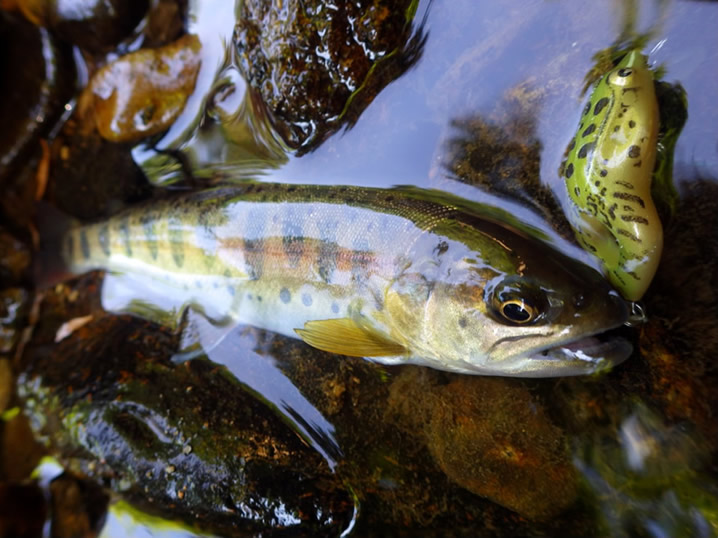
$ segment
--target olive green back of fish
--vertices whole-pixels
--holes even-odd
[[[579,242],[584,248],[601,259],[606,276],[627,300],[638,300],[644,294],[655,273],[662,251],[662,228],[651,194],[651,182],[656,156],[659,115],[652,74],[641,52],[631,50],[621,62],[598,81],[583,112],[576,135],[569,145],[567,158],[562,168],[570,201],[567,215]]]

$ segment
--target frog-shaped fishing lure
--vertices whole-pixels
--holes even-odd
[[[597,83],[583,111],[577,133],[569,145],[567,157],[562,169],[571,204],[566,213],[579,243],[587,250],[600,258],[607,278],[628,300],[639,300],[648,287],[656,271],[662,251],[663,231],[651,194],[651,183],[656,157],[659,122],[659,111],[654,86],[653,75],[641,53],[635,50],[628,53],[616,67],[604,75]]]

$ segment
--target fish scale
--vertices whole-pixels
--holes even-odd
[[[64,258],[71,271],[107,270],[102,303],[108,310],[134,313],[176,328],[188,308],[219,325],[249,324],[300,339],[319,349],[393,364],[418,363],[453,372],[536,377],[588,373],[625,359],[631,348],[609,339],[606,346],[591,338],[587,343],[594,351],[576,354],[577,340],[623,324],[628,313],[625,305],[599,274],[541,243],[507,213],[440,192],[408,187],[389,189],[246,183],[181,195],[132,208],[108,220],[70,230],[64,242]]]

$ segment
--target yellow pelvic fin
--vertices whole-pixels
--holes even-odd
[[[408,352],[402,345],[398,344],[382,333],[370,327],[362,327],[354,320],[350,318],[319,320],[306,322],[303,329],[295,329],[295,331],[303,341],[312,346],[325,351],[356,357],[374,357],[404,355]]]

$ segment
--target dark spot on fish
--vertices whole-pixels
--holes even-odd
[[[639,167],[639,169],[642,165],[642,160],[641,160],[637,161],[637,162],[633,164],[633,167]]]
[[[607,188],[603,187],[605,188],[602,188],[600,193],[602,197],[606,195]]]
[[[639,243],[643,242],[637,237],[628,231],[623,229],[618,229],[617,232],[618,234],[628,238],[633,241]]]
[[[85,260],[89,259],[90,255],[89,243],[86,232],[84,228],[80,230],[80,239],[81,251]]]
[[[213,287],[216,289],[220,288],[219,287],[219,282],[215,280],[214,282],[213,280]]]
[[[303,305],[308,307],[312,305],[313,301],[312,296],[308,293],[303,293],[301,298]]]
[[[624,181],[616,181],[616,184],[620,185],[628,189],[634,189],[634,187],[631,183]]]
[[[110,257],[110,251],[109,224],[104,224],[99,227],[98,232],[98,241],[101,249],[105,256]]]
[[[579,187],[577,185],[574,189],[574,192],[577,197],[580,196],[580,192],[581,192]]]
[[[567,149],[568,152],[572,151],[575,147],[576,144],[575,139],[572,139]]]
[[[596,180],[594,184],[595,184],[596,187],[600,187],[601,183],[600,181]]]
[[[340,309],[338,304],[335,302],[333,302],[331,306],[331,309],[333,313],[338,314]]]
[[[583,115],[587,115],[591,108],[591,102],[589,101],[586,105],[583,111]]]
[[[466,328],[468,324],[468,320],[464,317],[460,317],[458,321],[458,325],[462,328]]]
[[[600,176],[602,177],[606,177],[608,175],[608,171],[605,169],[601,169],[599,173]]]
[[[585,158],[594,148],[596,144],[595,142],[589,142],[591,143],[584,144],[580,149],[577,155],[580,158]]]
[[[263,299],[261,295],[257,295],[257,300],[258,302],[262,302]]]
[[[620,219],[626,222],[634,222],[647,225],[649,224],[649,222],[646,218],[638,216],[632,215],[622,215]]]
[[[391,203],[395,200],[394,196],[390,195],[389,195],[385,197],[385,202],[390,203]]]
[[[291,300],[291,294],[289,290],[285,287],[281,288],[279,296],[281,301],[285,304],[288,304]]]
[[[249,300],[252,300],[253,299],[253,295],[251,293],[247,293],[246,296]]]
[[[151,213],[148,213],[141,215],[139,219],[145,235],[145,241],[151,256],[153,260],[157,260],[158,254],[158,247],[156,234],[154,228],[155,216]]]
[[[297,189],[297,187],[293,185],[292,185],[288,187],[287,190],[288,193],[292,193],[296,191]]]
[[[631,147],[630,145],[628,152],[628,156],[631,158],[638,158],[640,155],[640,147],[636,145],[632,145]]]
[[[443,254],[447,251],[449,247],[448,243],[444,241],[440,241],[434,249],[434,252],[439,256]]]
[[[620,129],[620,125],[619,127],[618,125],[614,127],[613,131],[614,133],[619,131]]]
[[[196,280],[195,283],[195,287],[199,289],[200,289],[204,286],[203,285],[201,281],[202,280]]]
[[[596,104],[593,111],[594,115],[598,114],[608,105],[609,101],[610,100],[606,97],[602,97]]]
[[[628,124],[629,128],[634,128],[636,124],[634,120],[629,120]]]
[[[228,285],[227,287],[227,291],[231,296],[235,296],[236,291],[235,289],[232,285]]]
[[[570,178],[573,175],[574,169],[573,163],[569,163],[569,164],[566,169],[565,174],[566,178]]]
[[[632,194],[620,192],[614,192],[612,197],[619,199],[637,203],[643,208],[645,208],[645,204],[641,197]]]
[[[631,271],[626,271],[626,275],[627,274],[635,279],[635,280],[640,281],[641,279],[635,272]]]
[[[634,211],[633,207],[632,207],[628,205],[625,205],[621,208],[625,211],[633,212]]]
[[[127,256],[132,258],[132,246],[130,240],[129,215],[126,215],[120,219],[119,223],[119,227],[120,237],[124,247]]]
[[[583,131],[582,136],[583,137],[585,137],[589,135],[595,131],[596,127],[596,125],[595,124],[591,124]]]

